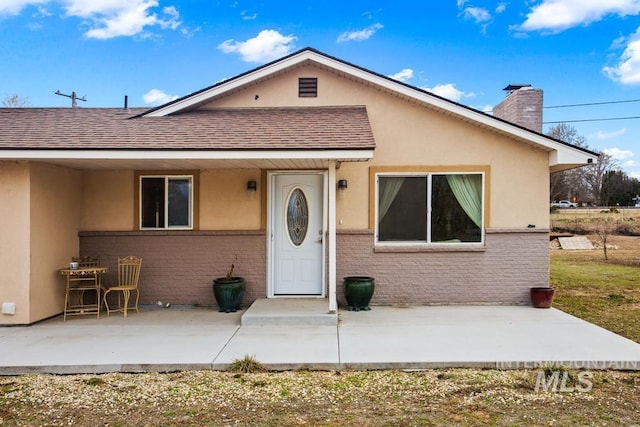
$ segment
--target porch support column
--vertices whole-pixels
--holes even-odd
[[[327,237],[328,249],[328,287],[329,313],[337,313],[336,282],[336,161],[330,160],[328,167],[328,233]]]

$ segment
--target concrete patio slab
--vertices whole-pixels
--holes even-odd
[[[302,369],[338,369],[340,365],[337,332],[337,326],[299,326],[295,323],[288,326],[242,326],[238,332],[220,354],[213,365],[214,369],[225,369],[236,359],[240,359],[246,355],[255,357],[260,362],[272,369],[279,370]]]
[[[555,309],[537,309],[526,306],[422,306],[405,308],[387,307],[376,307],[370,312],[341,312],[340,345],[341,361],[344,366],[359,369],[393,367],[427,368],[459,366],[508,369],[513,368],[527,368],[555,364],[576,368],[603,369],[640,369],[640,344]]]
[[[0,331],[12,331],[0,337],[0,374],[36,372],[46,372],[63,374],[78,373],[164,371],[191,369],[211,369],[212,361],[238,330],[241,312],[229,314],[219,313],[209,309],[173,308],[144,310],[141,314],[131,313],[126,319],[119,314],[108,316],[68,319],[65,323],[61,316],[27,327],[0,328]]]
[[[32,373],[83,373],[161,371],[200,369],[226,369],[234,360],[250,355],[271,369],[420,369],[442,367],[474,367],[510,369],[560,365],[571,368],[640,370],[640,344],[555,309],[536,309],[525,306],[418,306],[404,307],[374,306],[371,311],[349,312],[340,310],[338,324],[334,326],[300,325],[294,322],[287,325],[253,326],[240,325],[243,312],[219,313],[211,308],[146,308],[125,318],[120,314],[99,318],[72,318],[64,322],[60,316],[30,326],[0,327],[0,375]]]

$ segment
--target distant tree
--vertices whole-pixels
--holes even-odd
[[[606,204],[602,199],[603,180],[606,173],[614,170],[619,169],[619,162],[611,157],[611,156],[601,152],[598,161],[594,164],[584,167],[584,183],[588,192],[592,197],[595,203],[599,205]]]
[[[552,200],[566,199],[597,204],[602,204],[602,188],[604,175],[609,171],[619,169],[619,164],[617,160],[604,153],[600,153],[598,161],[592,164],[577,168],[552,174],[550,182],[550,196]],[[585,138],[577,133],[577,130],[572,126],[565,123],[560,123],[549,130],[548,135],[552,137],[584,149],[589,149],[588,145]]]
[[[640,196],[640,180],[636,179],[637,178],[632,178],[633,182],[633,189],[634,197],[636,197]]]
[[[2,101],[3,107],[8,108],[22,108],[30,106],[30,103],[26,97],[22,97],[17,94],[13,94],[11,95],[5,95]]]
[[[586,138],[578,134],[576,128],[566,123],[560,123],[555,126],[551,127],[547,133],[547,135],[559,140],[569,143],[576,146],[585,148],[587,147]]]
[[[602,199],[602,204],[608,206],[628,206],[633,203],[633,199],[637,194],[636,190],[639,184],[637,180],[628,176],[622,170],[613,170],[605,173],[603,178],[601,195]]]
[[[589,198],[587,189],[585,185],[584,172],[583,168],[577,168],[551,174],[550,181],[550,198],[555,201],[563,199],[584,201]],[[578,134],[576,129],[572,126],[565,123],[561,123],[549,129],[547,134],[551,137],[579,147],[588,149],[586,138]]]

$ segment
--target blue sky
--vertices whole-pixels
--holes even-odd
[[[488,112],[506,96],[502,90],[508,83],[525,83],[544,90],[545,107],[591,103],[619,102],[567,108],[544,108],[544,122],[568,121],[593,149],[611,154],[628,174],[640,179],[640,119],[571,122],[575,120],[640,117],[640,73],[640,0],[539,0],[505,1],[463,0],[406,2],[309,0],[304,2],[221,0],[0,0],[0,98],[17,94],[34,107],[69,107],[70,99],[55,95],[55,91],[86,97],[86,102],[79,101],[79,107],[120,107],[126,94],[132,107],[150,107],[190,93],[305,47],[312,47],[336,57]]]

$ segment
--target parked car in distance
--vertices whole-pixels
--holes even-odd
[[[577,208],[577,204],[572,202],[568,200],[562,200],[560,201],[551,203],[551,207],[568,208]]]

